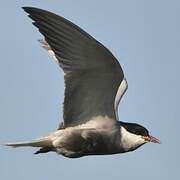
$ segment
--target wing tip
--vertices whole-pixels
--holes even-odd
[[[39,8],[31,7],[25,6],[21,8],[25,11],[25,12],[29,14],[33,14],[39,12],[46,12],[46,11]]]
[[[35,8],[31,7],[24,6],[23,8],[22,6],[22,8],[25,12],[30,13],[28,12]]]
[[[22,9],[27,12],[35,10],[39,9],[38,8],[26,6],[23,6]]]

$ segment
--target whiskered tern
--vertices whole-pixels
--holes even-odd
[[[159,140],[149,135],[148,130],[142,126],[134,123],[126,123],[118,120],[118,104],[127,88],[127,82],[120,64],[110,51],[100,43],[76,25],[60,16],[41,9],[29,7],[22,7],[28,13],[30,18],[34,21],[33,23],[44,37],[40,42],[43,46],[54,59],[62,69],[64,73],[65,89],[65,94],[63,108],[63,119],[57,130],[47,135],[41,137],[33,141],[25,142],[9,143],[6,145],[13,147],[31,146],[41,148],[34,154],[44,153],[54,151],[57,153],[70,158],[75,158],[90,155],[103,155],[121,153],[132,151],[144,144],[148,142],[160,143]]]

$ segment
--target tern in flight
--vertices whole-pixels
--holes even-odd
[[[54,59],[62,69],[64,73],[65,89],[65,94],[63,108],[63,119],[57,130],[53,132],[32,141],[25,142],[9,143],[6,145],[13,147],[31,146],[41,148],[34,154],[44,153],[53,151],[66,157],[72,158],[76,158],[89,155],[103,155],[121,153],[132,151],[144,144],[148,142],[160,143],[159,140],[149,135],[148,130],[142,126],[134,123],[129,123],[118,121],[118,106],[119,102],[127,88],[127,83],[122,68],[117,60],[109,50],[79,27],[62,17],[47,11],[41,9],[29,7],[22,7],[28,13],[30,18],[34,21],[33,23],[44,37],[40,42],[43,46]]]

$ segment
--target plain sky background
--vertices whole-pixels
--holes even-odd
[[[64,0],[12,1],[1,1],[0,12],[0,85],[0,155],[0,180],[15,180],[24,179],[28,180],[37,179],[41,180],[58,179],[64,180],[73,179],[84,180],[101,179],[105,180],[114,179],[144,179],[148,180],[157,179],[167,180],[180,178],[180,115],[180,36],[180,1],[170,0],[111,0]],[[63,85],[63,73],[53,60],[37,41],[43,37],[32,24],[26,13],[20,8],[24,6],[30,6],[42,8],[63,16],[78,25],[107,47],[120,62],[125,74],[129,87],[119,106],[119,112],[120,120],[139,123],[146,127],[152,135],[163,141],[161,145],[149,143],[133,152],[123,154],[104,156],[93,156],[76,159],[70,159],[51,153],[39,155],[33,155],[37,148],[26,148],[12,149],[2,145],[8,142],[27,140],[31,140],[55,130],[62,119]]]

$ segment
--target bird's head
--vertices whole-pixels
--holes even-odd
[[[154,137],[150,135],[149,134],[148,130],[142,126],[138,124],[133,123],[129,123],[121,122],[121,146],[123,146],[124,150],[127,151],[131,151],[136,149],[142,145],[148,142],[159,143],[160,145],[160,140],[159,140]]]

